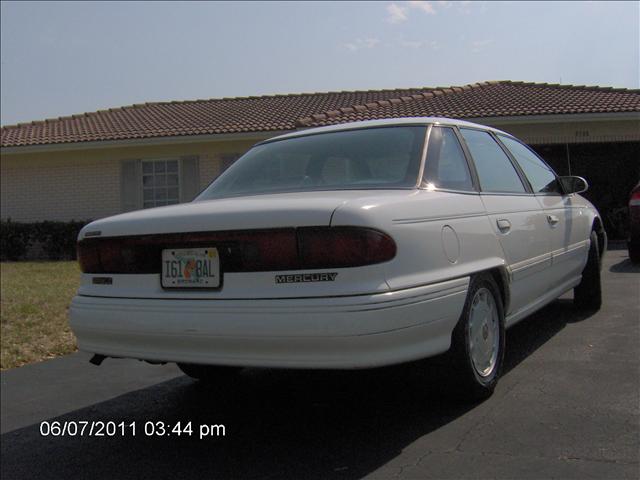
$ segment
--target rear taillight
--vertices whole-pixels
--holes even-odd
[[[80,241],[77,246],[77,257],[81,271],[87,273],[102,273],[103,270],[100,261],[97,244],[87,243],[87,241]]]
[[[299,252],[301,268],[306,269],[336,268],[355,267],[369,265],[383,262],[393,259],[396,253],[396,244],[390,236],[377,230],[355,227],[335,227],[331,228],[302,228],[298,229]]]
[[[640,206],[640,190],[633,192],[629,201],[629,207],[636,206]]]
[[[167,248],[192,248],[216,246],[220,254],[222,270],[226,272],[253,272],[356,267],[384,262],[392,259],[396,253],[396,244],[390,236],[377,230],[358,227],[308,227],[296,229],[291,228],[279,229],[220,232],[205,232],[85,239],[78,243],[78,257],[81,269],[84,273],[161,273],[161,251]]]

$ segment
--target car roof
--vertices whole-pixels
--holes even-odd
[[[461,120],[442,117],[408,117],[404,118],[382,119],[352,122],[314,128],[305,129],[271,138],[261,143],[267,143],[278,140],[314,134],[357,129],[361,129],[388,126],[411,125],[453,125],[463,127],[472,127],[512,136],[511,134],[488,126]]]

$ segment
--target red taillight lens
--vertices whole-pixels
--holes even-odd
[[[640,206],[640,190],[636,190],[638,191],[633,192],[629,201],[629,205],[630,207],[635,206]]]
[[[299,228],[298,233],[301,266],[307,269],[356,267],[384,262],[393,259],[396,253],[396,244],[389,235],[373,229],[354,227],[334,227],[332,228]]]
[[[247,272],[356,267],[378,263],[390,260],[396,255],[396,245],[392,238],[384,233],[373,229],[354,227],[313,227],[296,229],[290,228],[266,230],[147,235],[141,236],[84,239],[78,245],[78,258],[82,272],[88,273],[161,273],[161,251],[167,248],[191,248],[216,246],[220,253],[222,270],[226,272]]]
[[[87,273],[160,273],[162,250],[169,248],[191,248],[216,246],[221,256],[222,268],[228,272],[296,269],[298,265],[296,229],[284,229],[220,232],[198,232],[179,234],[162,234],[124,237],[94,238],[82,240],[78,245],[78,258],[82,272]]]
[[[102,268],[100,262],[98,245],[87,241],[78,242],[77,249],[77,258],[82,272],[89,273],[102,273]]]

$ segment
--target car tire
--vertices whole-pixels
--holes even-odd
[[[241,369],[240,367],[234,367],[218,366],[178,363],[177,364],[178,368],[185,374],[193,379],[208,383],[216,382],[223,383],[233,379],[238,374]]]
[[[592,311],[600,310],[602,303],[601,276],[600,274],[601,266],[599,247],[596,231],[592,231],[590,237],[590,246],[587,261],[582,273],[582,280],[574,289],[574,305],[581,310]]]
[[[630,242],[628,244],[628,251],[629,257],[632,263],[636,264],[640,264],[640,241],[634,243]]]
[[[452,370],[453,390],[465,399],[476,401],[489,397],[493,393],[503,368],[505,339],[504,307],[499,288],[490,274],[478,274],[471,278],[463,311],[452,335],[452,347],[449,352]]]

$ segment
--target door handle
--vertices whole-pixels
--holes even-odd
[[[511,227],[511,223],[506,219],[500,219],[496,221],[497,225],[497,226],[501,233],[507,233],[510,231]]]
[[[548,222],[552,227],[556,226],[559,222],[559,218],[557,216],[549,214],[547,217]]]

